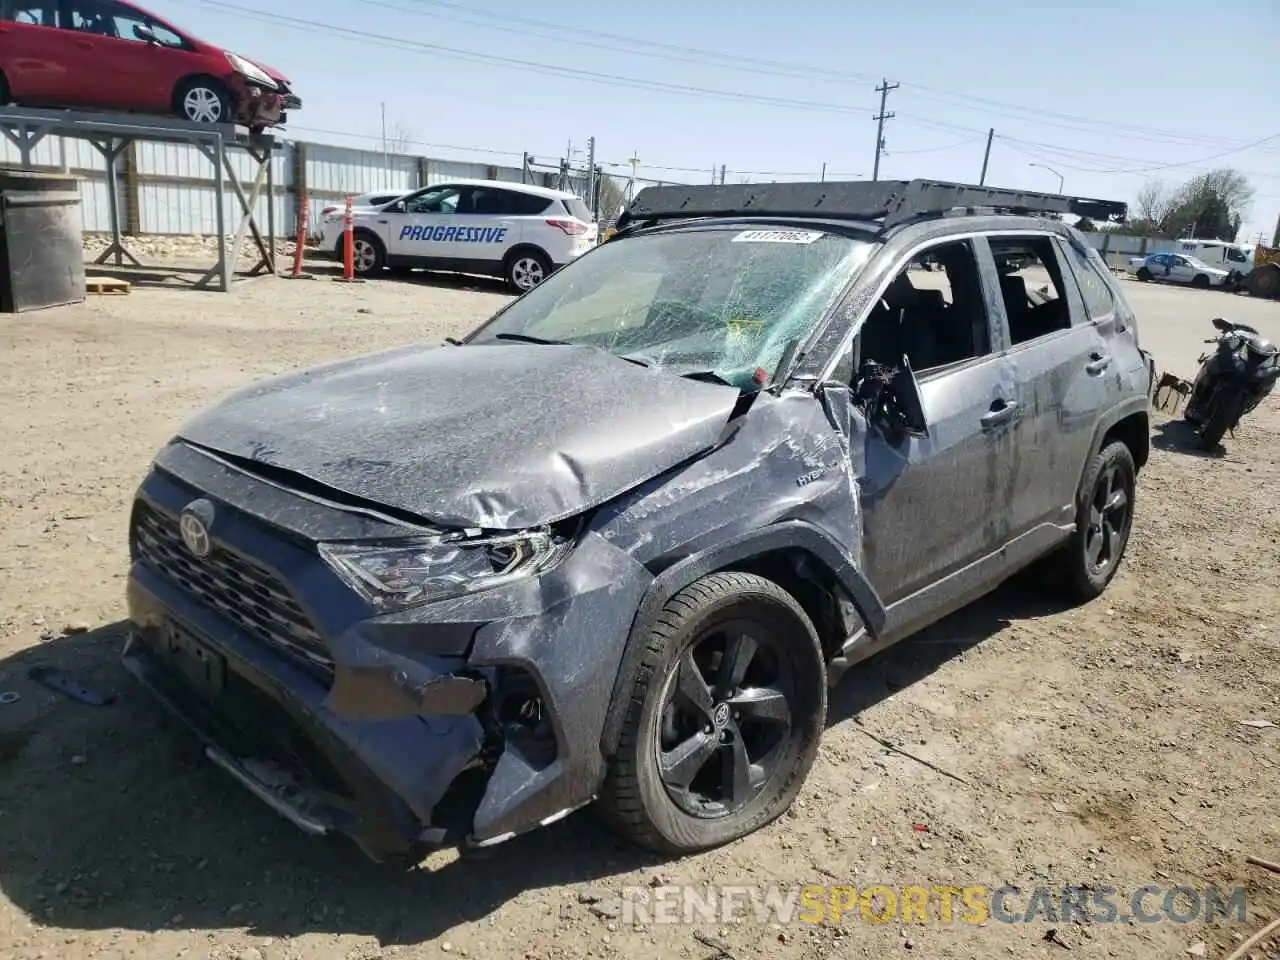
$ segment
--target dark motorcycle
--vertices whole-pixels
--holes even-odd
[[[1203,342],[1217,345],[1215,351],[1200,355],[1201,366],[1191,387],[1184,415],[1185,420],[1194,426],[1204,449],[1213,449],[1228,431],[1233,431],[1245,415],[1253,411],[1264,398],[1270,394],[1280,374],[1280,349],[1252,327],[1215,317],[1211,322],[1221,333]]]

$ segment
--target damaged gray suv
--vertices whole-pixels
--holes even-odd
[[[377,860],[417,854],[431,845],[489,846],[593,803],[630,839],[670,853],[700,850],[738,838],[773,820],[791,804],[813,762],[826,719],[826,687],[843,670],[980,596],[1020,569],[1041,560],[1053,582],[1083,600],[1101,593],[1115,574],[1131,530],[1137,474],[1148,458],[1151,364],[1119,284],[1062,214],[1122,219],[1123,204],[926,181],[649,188],[638,194],[612,238],[510,304],[459,343],[401,348],[256,383],[192,419],[156,457],[131,510],[128,668],[199,734],[208,757],[305,832],[346,834]]]

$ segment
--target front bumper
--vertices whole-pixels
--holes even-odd
[[[272,807],[307,832],[348,834],[374,859],[397,857],[434,844],[487,845],[556,819],[593,800],[604,774],[600,737],[623,646],[649,576],[641,566],[597,536],[587,535],[560,567],[538,580],[375,618],[300,538],[385,537],[387,523],[298,498],[179,444],[166,449],[141,487],[135,511],[128,602],[134,630],[123,659],[127,668],[196,731],[211,758]],[[208,567],[178,553],[181,541],[159,550],[140,517],[174,525],[183,507],[202,496],[214,504],[217,519],[209,528],[222,566]]]
[[[287,122],[287,111],[301,109],[302,101],[286,88],[278,90],[265,89],[250,82],[238,74],[234,74],[228,81],[228,86],[232,89],[237,105],[236,122],[247,127],[267,127],[281,125]]]

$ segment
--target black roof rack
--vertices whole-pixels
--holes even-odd
[[[707,217],[756,216],[869,220],[882,221],[885,228],[913,219],[944,215],[955,210],[994,210],[1001,213],[1031,215],[1069,213],[1090,219],[1123,221],[1127,215],[1126,203],[930,180],[918,179],[909,181],[798,182],[759,184],[646,187],[639,192],[617,221],[618,231],[634,223]]]

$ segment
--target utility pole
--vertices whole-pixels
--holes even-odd
[[[720,169],[719,181],[720,185],[725,185],[726,168],[726,164],[721,164]]]
[[[627,190],[627,199],[629,205],[633,198],[635,182],[637,174],[637,168],[640,163],[638,155],[638,151],[633,151],[633,157],[628,161],[631,167],[631,176]]]
[[[381,102],[381,109],[382,150],[384,159],[384,169],[383,174],[384,182],[389,182],[390,176],[390,168],[388,152],[388,145],[386,127],[386,121],[385,102]]]
[[[596,168],[595,161],[595,139],[592,135],[588,140],[588,174],[586,196],[586,200],[591,206],[593,213],[596,213],[595,206],[595,195],[596,197],[595,184]]]
[[[983,159],[979,185],[985,185],[985,179],[987,172],[993,137],[994,133],[994,129],[990,127],[988,135]]]
[[[825,182],[825,174],[827,165],[825,161],[822,165],[822,170],[820,176],[820,182]]]
[[[873,181],[877,181],[881,155],[885,145],[883,136],[884,120],[894,118],[894,114],[885,110],[888,93],[900,86],[897,82],[890,84],[886,79],[882,79],[882,85],[873,88],[881,94],[880,111],[874,118],[877,122],[876,147],[873,174]]]

